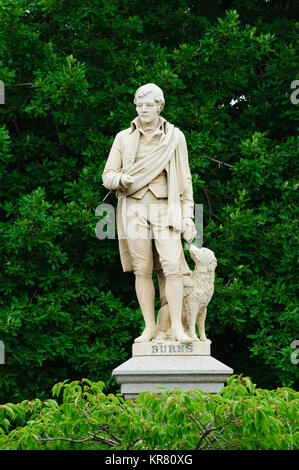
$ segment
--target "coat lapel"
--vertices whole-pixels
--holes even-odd
[[[124,162],[125,164],[129,163],[130,164],[135,162],[137,152],[140,138],[140,134],[138,130],[136,128],[135,130],[127,135],[126,138],[125,146],[124,151]]]

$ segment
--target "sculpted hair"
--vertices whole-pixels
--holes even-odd
[[[142,86],[138,88],[135,94],[134,101],[135,106],[136,104],[137,98],[140,97],[140,98],[147,95],[147,94],[152,92],[154,95],[154,99],[157,104],[161,104],[163,109],[165,102],[164,95],[162,89],[160,88],[156,85],[152,83],[148,83],[148,84]]]

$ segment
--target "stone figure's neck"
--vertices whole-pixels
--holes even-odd
[[[151,133],[156,131],[157,128],[158,130],[159,124],[159,118],[158,116],[155,120],[149,123],[144,123],[140,122],[142,128],[145,133]]]

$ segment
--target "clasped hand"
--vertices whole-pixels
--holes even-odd
[[[120,181],[121,185],[125,187],[126,188],[135,181],[135,177],[132,176],[128,174],[124,174],[123,176],[122,174]]]

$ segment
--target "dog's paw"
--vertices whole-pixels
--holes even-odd
[[[207,338],[204,336],[205,337],[200,337],[200,341],[202,342],[206,342],[211,344],[211,340]]]
[[[198,336],[193,336],[191,335],[192,340],[195,342],[200,342],[201,341],[200,338],[196,337]]]

